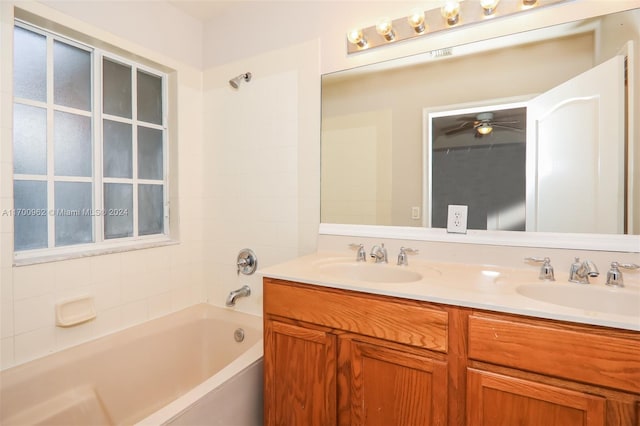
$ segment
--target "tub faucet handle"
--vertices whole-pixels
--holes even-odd
[[[541,257],[526,257],[524,261],[538,263],[542,263],[539,275],[539,280],[550,281],[555,281],[554,272],[553,266],[551,265],[549,257],[539,258]]]
[[[357,249],[356,261],[359,262],[366,262],[366,252],[364,248],[364,245],[362,244],[351,243],[350,245],[349,243],[349,247],[353,249]]]
[[[257,257],[255,253],[251,249],[245,248],[240,251],[237,257],[236,266],[237,264],[237,274],[239,275],[241,273],[245,275],[250,275],[254,273],[257,267]]]
[[[616,261],[612,262],[609,270],[607,273],[606,285],[610,286],[619,287],[624,287],[623,275],[619,268],[634,270],[640,268],[640,265],[632,263],[620,263]]]

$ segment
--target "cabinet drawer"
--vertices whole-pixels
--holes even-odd
[[[640,393],[640,333],[595,328],[591,330],[587,327],[557,325],[551,322],[520,322],[513,320],[471,315],[469,319],[469,358],[534,372],[633,392]]]
[[[264,315],[276,315],[333,328],[441,352],[447,352],[447,341],[448,315],[446,311],[413,301],[401,301],[381,296],[375,297],[362,293],[333,289],[324,289],[310,286],[298,285],[268,278],[264,278]]]

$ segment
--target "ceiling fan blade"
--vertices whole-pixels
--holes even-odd
[[[457,126],[446,129],[444,129],[444,134],[447,135],[455,134],[464,131],[468,130],[473,128],[475,122],[471,122],[467,121],[467,122],[461,124]]]
[[[521,122],[517,120],[510,121],[498,120],[494,121],[491,121],[491,124],[499,124],[497,125],[506,124],[517,124]]]
[[[524,132],[524,129],[517,127],[511,126],[507,126],[500,124],[493,123],[492,126],[494,127],[506,129],[515,131],[520,132]]]

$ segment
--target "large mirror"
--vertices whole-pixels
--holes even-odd
[[[446,227],[446,209],[449,204],[468,205],[468,229],[589,234],[640,234],[639,155],[640,114],[638,57],[640,42],[640,8],[542,29],[426,53],[322,76],[321,199],[321,223],[434,228]]]

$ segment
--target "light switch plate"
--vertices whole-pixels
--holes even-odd
[[[464,205],[448,205],[447,233],[459,233],[466,234],[467,230],[467,220],[468,206]]]

